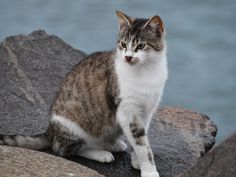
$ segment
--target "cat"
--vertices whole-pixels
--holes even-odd
[[[120,11],[116,11],[119,22],[119,31],[117,49],[103,52],[97,52],[89,55],[75,66],[66,76],[61,84],[52,104],[50,114],[51,118],[47,131],[43,134],[34,136],[12,135],[0,135],[0,144],[23,147],[38,150],[51,148],[55,154],[64,157],[73,155],[77,155],[104,163],[113,161],[114,157],[111,152],[124,151],[128,146],[120,139],[123,133],[132,147],[131,158],[131,164],[136,169],[141,169],[141,177],[158,177],[159,174],[156,169],[152,151],[149,144],[147,134],[150,122],[154,112],[158,107],[168,75],[166,56],[166,45],[164,25],[159,16],[154,16],[148,19],[143,19],[131,17]]]

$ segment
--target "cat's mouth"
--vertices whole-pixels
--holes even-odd
[[[124,58],[124,62],[129,63],[127,64],[133,65],[139,62],[141,60],[139,58],[135,57],[133,58],[129,58],[131,59]]]

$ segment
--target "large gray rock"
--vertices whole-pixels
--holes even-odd
[[[48,125],[48,111],[54,95],[61,80],[70,69],[74,65],[86,55],[82,52],[74,49],[65,43],[59,38],[53,35],[48,35],[43,31],[37,31],[27,36],[22,35],[7,37],[0,45],[0,118],[1,124],[0,129],[0,133],[11,134],[19,133],[30,134],[38,133],[44,131]]]
[[[30,135],[43,132],[47,128],[48,122],[48,111],[54,95],[60,82],[68,71],[86,55],[84,53],[69,46],[56,36],[47,34],[43,31],[36,31],[27,36],[21,35],[6,38],[0,45],[0,134],[25,134]],[[176,175],[181,173],[191,166],[195,164],[198,158],[206,153],[214,145],[217,128],[206,115],[190,111],[180,107],[167,107],[159,110],[154,117],[149,133],[149,138],[155,157],[157,167],[162,177],[167,177]],[[115,154],[116,161],[109,164],[103,164],[78,157],[74,157],[70,159],[93,169],[106,176],[119,177],[126,177],[139,176],[139,171],[132,169],[128,152],[130,147],[127,152],[119,153]]]
[[[0,146],[0,176],[3,177],[103,177],[95,171],[83,166],[65,159],[55,156],[50,155],[45,153],[35,151],[12,147]]]
[[[182,177],[236,177],[236,132],[235,134],[222,143],[211,151],[205,156],[199,160],[195,166],[188,170],[185,174],[179,176]]]

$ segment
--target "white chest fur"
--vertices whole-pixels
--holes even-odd
[[[122,100],[128,99],[132,101],[143,103],[149,107],[150,111],[155,110],[158,105],[160,101],[163,91],[165,83],[166,82],[168,73],[165,53],[160,53],[154,56],[156,61],[151,64],[146,66],[142,65],[130,65],[119,58],[116,58],[115,65],[116,71],[118,78],[118,83],[120,91],[120,96]]]

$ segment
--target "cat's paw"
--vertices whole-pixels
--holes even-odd
[[[157,172],[142,172],[141,175],[141,177],[160,177],[159,173]]]
[[[131,152],[131,163],[133,168],[136,169],[140,169],[140,166],[136,156],[134,152]]]
[[[94,153],[95,157],[93,158],[102,163],[108,163],[114,161],[115,158],[114,157],[111,152],[107,151],[100,151],[99,153],[95,154]]]
[[[125,144],[123,140],[118,140],[115,144],[111,146],[110,150],[113,152],[122,152],[126,150],[127,149],[127,145]]]
[[[80,151],[76,154],[78,155],[92,160],[98,161],[102,163],[108,163],[114,161],[115,158],[114,157],[111,152],[103,150],[96,150],[90,149],[86,149],[82,151]]]

